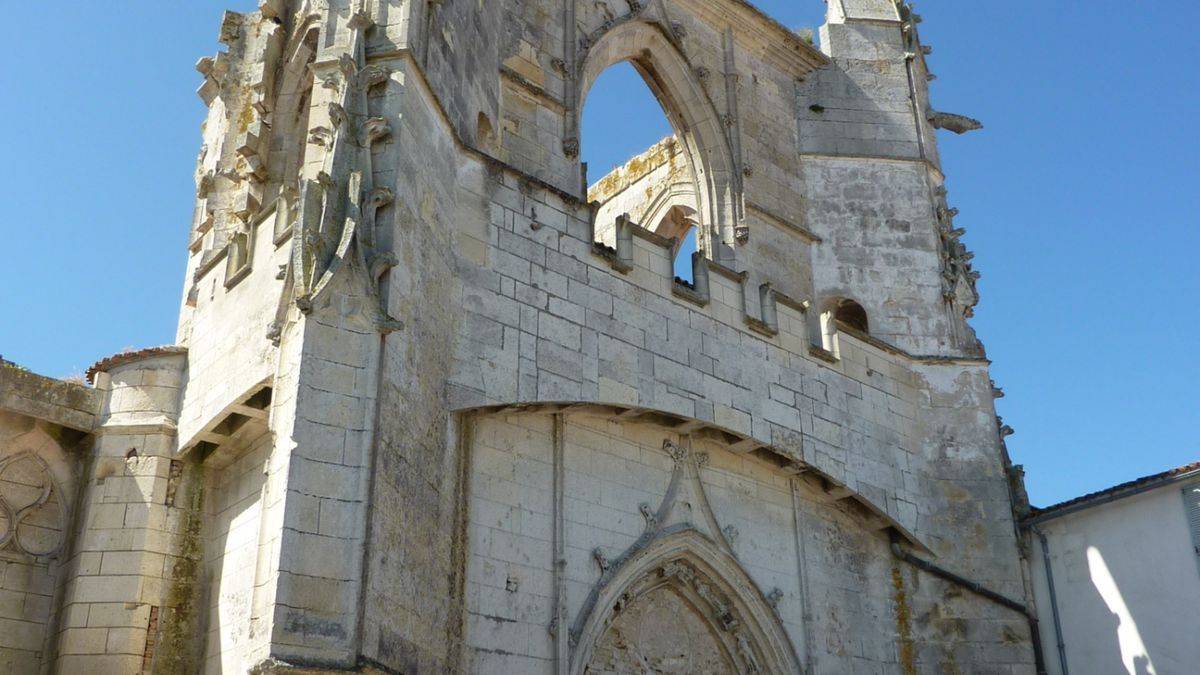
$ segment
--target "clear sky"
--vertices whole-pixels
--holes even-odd
[[[1197,347],[1200,237],[1200,78],[1195,49],[1200,3],[1102,0],[1031,3],[921,0],[923,41],[933,46],[934,106],[983,119],[987,129],[960,138],[943,133],[941,146],[951,199],[983,275],[976,327],[994,361],[994,378],[1007,392],[999,411],[1018,432],[1008,441],[1016,462],[1026,464],[1032,500],[1042,505],[1200,459],[1200,351]],[[45,374],[68,377],[114,351],[173,342],[194,192],[193,172],[204,108],[193,92],[201,81],[192,64],[220,47],[215,40],[222,9],[252,10],[250,0],[117,0],[8,3],[6,55],[0,66],[1,117],[6,161],[0,163],[0,354]],[[588,101],[584,143],[594,178],[669,132],[649,93],[628,68],[605,76]],[[761,0],[758,5],[789,27],[818,27],[825,9],[822,0]]]

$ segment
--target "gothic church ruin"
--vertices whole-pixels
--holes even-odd
[[[197,63],[207,107],[176,344],[118,354],[93,366],[91,388],[0,367],[0,671],[19,673],[343,673],[1034,673],[1041,663],[1014,521],[1014,488],[984,351],[967,322],[979,297],[939,161],[936,130],[969,131],[976,121],[934,109],[919,15],[892,0],[832,0],[815,45],[741,0],[262,0],[256,12],[223,16],[220,53]],[[599,74],[630,61],[661,103],[675,134],[607,176],[588,176],[579,159],[581,110]],[[694,227],[699,247],[687,282],[672,273],[681,238]]]

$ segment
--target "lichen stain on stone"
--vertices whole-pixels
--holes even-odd
[[[191,497],[182,517],[178,543],[179,556],[172,567],[169,586],[164,600],[166,620],[162,622],[162,632],[155,657],[153,671],[157,673],[179,673],[196,672],[200,669],[199,656],[200,637],[203,633],[200,624],[200,579],[201,573],[204,490],[201,467],[192,461],[189,466]]]
[[[256,115],[248,100],[239,114],[237,121],[239,133],[244,133],[248,130],[250,125],[254,122]]]
[[[974,503],[974,497],[972,493],[956,485],[945,485],[944,490],[945,497],[948,501],[955,504],[970,504]]]
[[[962,675],[963,671],[958,665],[951,649],[947,647],[943,651],[943,657],[939,664],[939,672],[945,675]]]
[[[605,176],[589,189],[588,200],[604,202],[640,180],[661,166],[672,163],[672,174],[677,172],[674,164],[681,153],[680,144],[674,136],[670,136],[655,144],[645,152],[632,158],[626,163]]]
[[[894,593],[895,616],[898,641],[900,664],[903,672],[909,675],[915,675],[915,650],[911,627],[911,612],[902,574],[898,566],[892,565],[892,582]]]

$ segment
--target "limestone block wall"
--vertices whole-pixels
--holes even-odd
[[[57,599],[70,537],[73,510],[78,495],[81,460],[73,438],[61,428],[13,412],[0,412],[0,586],[0,671],[15,673],[38,673],[48,666],[49,639],[57,613]]]
[[[803,102],[798,111],[801,145],[805,152],[824,154],[906,158],[921,158],[906,58],[906,49],[897,19],[890,23],[869,22],[829,23],[821,28],[821,49],[833,57],[836,67],[821,69],[800,88],[799,95]]]
[[[766,324],[758,281],[776,283],[776,270],[711,268],[707,304],[679,296],[670,277],[670,253],[643,236],[636,237],[628,271],[619,272],[610,256],[594,249],[589,209],[552,188],[530,182],[460,146],[418,69],[396,70],[390,90],[406,122],[399,143],[417,142],[430,150],[385,156],[397,177],[396,245],[404,260],[389,279],[392,311],[416,332],[389,337],[384,373],[384,408],[410,411],[403,419],[383,418],[380,423],[380,468],[373,489],[372,546],[368,571],[364,652],[385,663],[425,665],[456,659],[456,581],[435,571],[465,555],[458,535],[418,544],[409,531],[455,532],[455,499],[463,480],[454,468],[468,465],[456,435],[447,431],[446,411],[424,395],[439,377],[447,378],[450,410],[533,402],[600,402],[658,410],[744,435],[847,486],[894,523],[928,541],[948,565],[960,562],[1018,598],[1023,593],[985,362],[968,358],[924,359],[878,341],[842,334],[836,362],[809,349],[814,337],[803,303],[774,296],[775,327]],[[911,601],[939,608],[944,587],[899,569],[895,580],[881,540],[858,552],[904,589],[921,584]],[[1003,641],[1002,629],[1022,635],[1024,620],[968,597],[956,612],[990,627],[980,639]],[[911,638],[966,653],[971,649],[952,633],[929,632]],[[446,614],[416,611],[425,598],[451,598]],[[972,530],[978,508],[984,508],[992,525]],[[444,620],[451,626],[449,647],[437,633]],[[965,407],[939,412],[940,400],[952,400]],[[902,193],[900,207],[916,199],[917,189]],[[1028,663],[1027,647],[1017,647],[1016,663]],[[399,598],[388,590],[398,584],[412,590]],[[845,626],[824,628],[829,635],[845,635]],[[941,655],[914,654],[915,664]],[[944,462],[958,462],[947,476]],[[845,580],[848,596],[857,581]]]
[[[193,485],[197,472],[174,456],[174,428],[178,411],[185,356],[176,349],[112,360],[96,377],[96,387],[106,398],[88,471],[84,478],[83,501],[78,512],[77,530],[62,597],[62,617],[55,640],[57,656],[55,668],[62,671],[135,672],[145,667],[186,667],[196,657],[193,639],[197,608],[191,597],[196,580],[200,517]]]
[[[1022,620],[891,564],[884,530],[1015,597],[1023,592],[986,365],[947,337],[937,216],[939,175],[916,130],[909,144],[898,108],[900,24],[851,26],[829,42],[831,60],[741,2],[339,2],[264,2],[259,13],[225,16],[220,38],[230,51],[200,65],[209,112],[179,338],[190,350],[167,367],[117,364],[105,376],[114,412],[101,428],[59,642],[62,667],[203,666],[214,673],[275,659],[346,670],[365,659],[406,673],[546,665],[552,620],[560,637],[595,587],[595,548],[620,550],[638,537],[641,502],[663,497],[664,441],[711,445],[702,474],[718,518],[745,534],[733,545],[750,613],[785,636],[772,664],[810,658],[823,672],[917,670],[948,662],[963,668],[1029,670]],[[632,58],[659,95],[695,168],[697,213],[707,241],[694,288],[675,284],[663,239],[638,228],[616,254],[595,244],[610,223],[586,203],[577,158],[579,109],[601,69]],[[567,412],[565,477],[581,496],[563,507],[566,602],[545,616],[545,468],[520,452],[544,458],[545,418],[490,411],[523,406],[601,406],[624,421],[581,422]],[[869,309],[872,335],[837,334],[833,352],[819,348],[815,319],[826,301],[851,296]],[[867,144],[857,127],[808,123],[826,90],[841,94],[862,124],[884,129]],[[524,428],[528,449],[491,440],[501,422]],[[521,596],[504,621],[491,620],[498,593]],[[501,562],[517,568],[516,591],[492,577]],[[175,369],[166,385],[146,374]],[[499,655],[508,640],[524,651]]]
[[[266,582],[269,600],[260,608],[270,614],[270,652],[275,658],[354,663],[358,624],[358,608],[362,589],[367,497],[371,476],[366,469],[370,463],[381,337],[345,310],[366,300],[352,289],[340,288],[331,295],[333,306],[316,309],[290,339],[298,351],[292,401],[280,402],[275,415],[286,409],[290,428],[276,430],[276,446],[269,465],[268,491],[278,499],[263,529],[263,536],[276,536],[277,561]]]
[[[775,308],[800,335],[756,332],[762,321],[757,288],[747,288],[742,275],[709,273],[713,300],[702,307],[675,296],[668,250],[636,237],[631,271],[623,275],[592,248],[589,224],[565,204],[546,193],[540,214],[562,213],[563,231],[548,214],[541,229],[531,229],[526,215],[493,213],[495,244],[489,252],[493,268],[475,271],[462,289],[471,335],[497,335],[498,342],[482,351],[464,340],[451,381],[451,400],[457,409],[524,401],[606,401],[600,390],[626,392],[619,402],[711,422],[784,448],[806,461],[829,457],[829,474],[852,483],[858,479],[846,469],[847,453],[868,455],[888,464],[894,462],[895,441],[888,443],[888,432],[876,433],[880,445],[852,446],[836,428],[847,423],[850,411],[831,412],[793,396],[782,405],[783,389],[804,393],[804,381],[828,381],[839,391],[861,392],[862,384],[840,374],[853,366],[828,364],[810,355],[803,311],[784,305]],[[887,370],[900,381],[883,386],[881,402],[888,414],[873,423],[902,430],[906,423],[887,404],[888,397],[916,398],[901,370]],[[813,437],[804,450],[793,431],[802,429]],[[888,480],[882,489],[903,489],[900,480]]]
[[[180,343],[189,347],[187,381],[181,411],[179,439],[184,448],[194,445],[199,435],[221,420],[220,414],[254,390],[255,386],[274,377],[279,350],[269,335],[276,320],[284,281],[277,278],[280,267],[287,264],[290,254],[290,233],[287,227],[289,212],[285,204],[280,202],[256,219],[251,231],[249,258],[246,269],[240,274],[228,264],[216,264],[199,276],[190,288],[199,290],[192,307],[185,307],[180,326]]]
[[[453,368],[455,326],[468,318],[461,309],[458,276],[487,261],[486,187],[495,166],[484,161],[462,162],[459,155],[465,150],[452,133],[420,70],[409,59],[399,56],[385,62],[393,74],[386,91],[386,104],[404,124],[396,126],[393,142],[382,147],[377,166],[390,172],[379,180],[396,192],[387,232],[400,263],[384,279],[387,309],[406,328],[374,341],[378,356],[378,416],[367,422],[375,428],[374,472],[370,488],[369,547],[363,572],[361,646],[363,656],[402,670],[421,672],[453,671],[461,645],[461,611],[457,609],[462,587],[458,505],[462,469],[445,387]],[[481,344],[493,343],[497,336],[480,332],[470,338]],[[460,185],[477,186],[474,192],[462,192]]]
[[[925,166],[914,162],[888,162],[814,157],[805,163],[806,181],[810,187],[807,224],[825,245],[812,247],[814,284],[826,298],[851,298],[867,310],[872,334],[916,354],[962,353],[952,337],[947,304],[942,295],[942,273],[936,217],[931,202],[931,187]]]
[[[207,586],[207,634],[205,642],[203,671],[209,673],[245,672],[266,657],[266,642],[256,629],[261,625],[261,616],[270,610],[261,601],[263,586],[269,579],[270,569],[263,557],[264,527],[269,524],[267,510],[263,508],[264,486],[273,439],[270,434],[258,430],[230,453],[233,461],[221,468],[212,465],[206,466],[204,546],[205,582]]]
[[[740,194],[743,181],[758,194],[757,201],[771,205],[785,217],[799,222],[803,210],[796,196],[803,192],[795,143],[780,143],[780,139],[796,139],[795,112],[796,83],[824,59],[793,34],[743,4],[694,2],[640,3],[635,10],[620,2],[577,3],[539,0],[489,4],[481,10],[464,3],[441,3],[430,19],[428,57],[422,63],[457,135],[474,143],[481,115],[495,131],[498,147],[493,154],[528,174],[576,195],[582,192],[576,158],[578,147],[578,117],[592,79],[615,60],[637,57],[641,29],[622,29],[643,18],[652,23],[665,41],[675,45],[687,59],[672,67],[664,63],[639,65],[675,120],[677,133],[687,130],[694,147],[725,155],[701,180],[728,184]],[[682,107],[703,101],[712,108],[706,119],[689,117]],[[601,40],[615,25],[623,36]],[[504,29],[495,32],[480,30],[494,21]],[[565,38],[565,26],[576,26],[577,37]],[[585,76],[581,83],[566,75],[577,70]],[[732,127],[729,135],[717,128],[727,123]],[[729,204],[730,218],[742,207]],[[598,55],[585,64],[589,49]],[[480,76],[497,71],[501,77]]]
[[[691,448],[707,457],[700,478],[713,515],[737,558],[764,595],[778,594],[774,611],[806,663],[820,672],[865,672],[890,668],[895,660],[897,619],[892,606],[892,587],[882,543],[866,532],[850,513],[830,504],[806,481],[782,475],[770,465],[701,440]],[[553,491],[554,433],[551,414],[484,415],[474,421],[470,486],[470,521],[467,590],[468,672],[553,672],[555,634],[546,627],[556,599],[553,542],[555,499]],[[655,512],[666,497],[675,463],[663,448],[664,439],[681,440],[669,430],[647,424],[625,423],[589,413],[568,414],[563,428],[565,565],[562,569],[566,614],[574,620],[602,576],[595,550],[615,558],[648,531],[644,503]],[[808,607],[817,607],[807,634],[804,619]],[[696,503],[693,518],[701,519],[701,505]]]

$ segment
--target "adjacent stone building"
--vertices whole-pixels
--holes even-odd
[[[0,670],[108,673],[167,672],[628,673],[1031,673],[1041,665],[1014,518],[1013,486],[984,351],[967,322],[979,297],[937,156],[936,128],[964,132],[978,123],[932,109],[918,15],[892,0],[832,0],[816,46],[739,0],[261,0],[257,12],[225,14],[218,36],[225,50],[198,63],[208,115],[196,171],[197,198],[176,345],[121,354],[93,367],[91,388],[0,368]],[[581,111],[590,87],[607,67],[631,61],[664,106],[675,135],[591,187],[578,156]],[[690,282],[673,278],[672,261],[689,227],[700,242]]]

